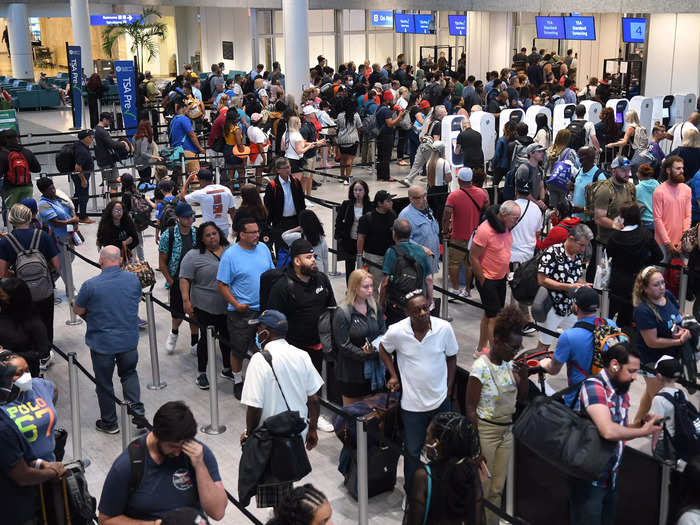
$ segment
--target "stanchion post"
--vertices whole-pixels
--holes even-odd
[[[684,266],[681,271],[679,291],[679,309],[682,317],[685,313],[685,310],[687,297],[688,279],[687,266]]]
[[[69,304],[69,320],[66,321],[66,325],[71,326],[75,326],[81,324],[82,320],[77,317],[73,309],[73,303],[75,295],[72,268],[72,264],[66,244],[60,243],[59,244],[63,260],[61,262],[64,266],[64,270],[62,273],[65,282],[66,292]]]
[[[149,390],[158,390],[166,387],[167,383],[161,381],[160,376],[158,355],[157,344],[155,316],[151,291],[145,291],[144,294],[146,304],[148,328],[150,355],[152,374],[152,382],[146,385]]]
[[[494,205],[498,205],[498,185],[493,182],[492,181],[493,194],[494,192],[493,203]]]
[[[609,290],[606,288],[602,290],[601,304],[600,309],[600,313],[602,318],[608,318],[610,310],[610,303]]]
[[[666,461],[662,463],[661,470],[661,484],[659,498],[659,525],[666,525],[668,522],[668,517],[670,506],[670,495],[671,473],[672,467],[670,463]]]
[[[449,239],[445,238],[443,241],[443,250],[442,273],[442,284],[443,290],[448,291],[449,289],[449,253],[450,249],[449,244]],[[440,317],[446,320],[449,318],[448,307],[449,309],[448,303],[449,297],[444,291],[442,294]]]
[[[356,457],[357,465],[357,490],[358,512],[358,525],[368,525],[368,461],[367,434],[364,417],[356,420],[356,429],[357,453]]]
[[[123,451],[127,449],[131,441],[131,426],[129,418],[129,414],[128,410],[129,408],[128,404],[125,402],[120,405],[120,418],[122,438],[122,449]]]
[[[516,447],[514,446],[509,460],[505,491],[506,493],[506,511],[509,515],[514,516],[515,508],[515,463]]]
[[[97,198],[97,189],[96,178],[94,170],[91,170],[90,173],[90,182],[89,180],[90,193],[92,196],[92,205],[93,211],[98,211]]]
[[[214,326],[206,326],[206,333],[207,349],[208,359],[207,370],[210,385],[209,392],[210,416],[210,424],[201,428],[202,432],[212,435],[217,435],[226,431],[226,427],[219,424],[218,389],[216,370],[216,340],[214,334]]]
[[[216,184],[220,184],[220,168],[217,163],[217,165],[215,167],[215,178]]]
[[[69,387],[69,391],[71,408],[71,435],[73,454],[73,460],[82,460],[82,448],[81,433],[79,393],[78,374],[78,369],[76,363],[76,353],[71,351],[68,355]]]
[[[335,235],[332,235],[332,248],[333,250],[331,254],[331,268],[329,274],[331,276],[338,276],[339,274],[337,267],[337,240],[335,239]],[[331,211],[331,231],[334,232],[337,218],[337,208],[334,206]]]

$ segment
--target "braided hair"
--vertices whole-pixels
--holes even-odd
[[[325,494],[317,489],[312,484],[306,484],[302,486],[294,488],[291,492],[276,509],[277,513],[276,517],[267,522],[267,525],[311,525],[317,511],[327,500]]]
[[[478,432],[476,426],[459,413],[453,412],[444,412],[436,414],[431,423],[433,427],[432,435],[440,441],[441,456],[446,457],[464,458],[477,459],[481,454],[481,450]]]

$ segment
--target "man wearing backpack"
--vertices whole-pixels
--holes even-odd
[[[89,183],[90,173],[94,168],[94,164],[90,148],[93,143],[93,136],[94,134],[92,130],[82,130],[77,134],[78,140],[73,146],[73,165],[71,168],[74,173],[70,173],[70,177],[73,183],[74,188],[73,203],[78,215],[80,223],[91,224],[95,222],[87,214],[87,205],[89,198]]]
[[[152,75],[150,71],[146,71],[144,74],[144,84],[147,107],[149,108],[155,139],[157,139],[159,127],[158,126],[160,122],[160,114],[157,105],[157,98],[161,95],[160,91],[153,80]]]
[[[4,201],[5,209],[9,209],[25,198],[31,198],[33,193],[31,173],[40,173],[41,165],[30,150],[21,146],[18,133],[13,129],[6,129],[0,134],[0,138],[5,141],[5,148],[0,150],[0,180],[4,181],[2,188],[2,197]]]
[[[631,173],[631,163],[626,157],[618,156],[611,162],[612,175],[609,179],[591,185],[586,197],[587,205],[590,201],[593,207],[595,223],[598,227],[597,240],[605,245],[613,230],[622,228],[622,222],[617,219],[620,209],[624,204],[636,201],[636,190],[634,184],[629,180]]]
[[[118,188],[119,170],[116,165],[117,160],[114,152],[118,149],[126,149],[125,143],[121,141],[113,139],[109,133],[108,129],[114,125],[114,118],[111,112],[101,112],[100,119],[94,130],[94,143],[95,159],[98,165],[102,170],[102,177],[108,188],[111,193],[116,193]]]
[[[570,124],[566,128],[571,134],[569,147],[577,151],[584,146],[593,146],[596,152],[602,150],[596,137],[595,126],[592,122],[585,120],[586,108],[583,104],[578,104],[575,109],[575,114],[576,118],[571,120]]]
[[[513,182],[513,189],[519,185],[523,185],[526,180],[529,191],[527,198],[543,211],[546,207],[544,200],[546,192],[541,166],[546,150],[539,143],[532,143],[524,148],[522,152],[527,159],[527,162],[519,162],[520,154],[514,152],[514,159],[510,171],[515,170],[512,178]],[[506,183],[509,184],[509,176],[507,173],[506,178]]]

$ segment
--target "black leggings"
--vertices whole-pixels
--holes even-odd
[[[228,341],[229,335],[227,325],[227,315],[223,314],[215,315],[195,307],[194,311],[197,321],[204,326],[214,326],[219,338],[220,351],[221,351],[224,369],[231,369],[231,355],[229,346],[224,340]],[[197,346],[198,373],[206,373],[208,361],[208,349],[207,344],[206,331],[200,335]],[[216,378],[209,378],[213,382]]]

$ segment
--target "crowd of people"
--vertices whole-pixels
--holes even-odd
[[[485,82],[467,74],[463,56],[453,71],[442,56],[413,67],[401,55],[385,64],[342,64],[335,72],[321,56],[299,101],[286,93],[279,64],[228,80],[217,63],[205,81],[188,69],[161,91],[147,71],[140,80],[141,118],[132,144],[111,135],[112,114],[101,113],[92,129],[77,133],[72,199],[56,188],[51,178],[21,177],[42,168],[13,130],[0,132],[0,178],[11,231],[0,240],[0,345],[9,351],[0,355],[0,492],[26,502],[25,512],[11,523],[30,524],[38,508],[32,486],[63,475],[55,435],[57,385],[40,377],[50,364],[53,333],[54,282],[70,271],[71,249],[82,244],[81,226],[93,222],[86,213],[88,176],[97,161],[109,200],[95,230],[100,274],[81,283],[71,309],[85,320],[100,415],[94,428],[108,434],[120,433],[112,386],[115,364],[138,439],[116,459],[107,476],[98,508],[101,523],[120,523],[127,519],[167,524],[169,511],[190,506],[216,520],[223,518],[227,501],[214,453],[195,438],[198,429],[191,410],[181,401],[166,402],[148,422],[137,371],[142,281],[124,264],[156,252],[169,297],[171,322],[165,343],[167,355],[176,354],[182,321],[190,320],[188,352],[197,356],[196,387],[210,389],[207,339],[198,326],[216,328],[223,365],[219,375],[233,384],[233,394],[245,408],[239,488],[241,501],[274,508],[274,525],[331,523],[332,510],[322,491],[279,472],[303,471],[320,432],[333,432],[334,426],[320,411],[320,393],[349,410],[379,393],[402,391],[397,410],[403,426],[405,523],[499,523],[484,501],[500,507],[513,443],[512,427],[517,407],[531,396],[528,367],[515,361],[528,336],[541,328],[536,348],[549,354],[537,366],[554,375],[566,366],[569,385],[581,384],[566,400],[593,421],[603,438],[620,443],[597,482],[570,482],[571,524],[609,523],[614,520],[617,476],[625,440],[652,435],[654,454],[668,461],[685,460],[688,482],[697,483],[698,458],[685,457],[675,445],[674,407],[683,394],[675,382],[697,368],[687,357],[693,335],[683,324],[673,270],[656,264],[688,265],[690,295],[700,291],[698,234],[700,177],[700,112],[668,130],[657,123],[649,133],[630,109],[623,127],[606,107],[598,124],[585,121],[586,107],[578,105],[570,125],[553,136],[547,119],[538,118],[533,131],[524,123],[505,122],[491,162],[485,164],[481,134],[469,124],[475,112],[488,111],[498,118],[503,109],[609,99],[610,77],[576,89],[576,56],[534,51],[515,55],[512,67],[487,73]],[[452,411],[459,342],[451,323],[438,317],[436,289],[440,263],[449,268],[442,299],[477,298],[484,309],[461,413]],[[338,205],[334,231],[327,232],[310,204],[316,168],[331,168],[335,157],[348,198]],[[383,187],[371,195],[366,181],[352,174],[357,151],[365,162],[376,156],[376,179],[406,186],[407,204]],[[456,145],[463,164],[456,169],[446,157],[441,120],[451,114],[464,115]],[[339,259],[344,261],[346,293],[337,299],[329,275],[329,235],[337,241]],[[610,318],[600,318],[600,296],[592,287],[597,273],[609,273]],[[119,171],[120,150],[135,152],[139,179]],[[628,390],[639,373],[646,388],[633,419]],[[155,143],[163,126],[159,104],[165,114],[171,151],[159,152]],[[684,525],[698,509],[697,495],[688,494]],[[223,164],[201,162],[205,147],[223,156]],[[184,157],[185,173],[166,161],[179,150]],[[616,336],[599,349],[600,324]],[[33,410],[36,426],[26,427],[17,415]],[[155,226],[157,246],[144,242],[144,230]],[[535,288],[530,297],[515,294],[523,281]],[[496,190],[483,188],[489,176]],[[195,206],[203,217],[195,226]],[[270,447],[269,434],[281,435]]]

